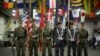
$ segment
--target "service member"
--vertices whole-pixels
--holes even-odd
[[[32,35],[33,36],[29,37],[29,56],[32,56],[33,54],[33,47],[34,49],[34,56],[38,56],[38,45],[39,33],[39,29],[36,25],[36,20],[34,18],[32,21]]]
[[[81,30],[80,28],[79,32],[78,36],[79,34],[77,43],[78,45],[78,52],[77,50],[78,54],[77,52],[78,56],[81,56],[82,52],[83,49],[84,51],[84,56],[88,56],[87,44],[88,36],[88,32],[85,28],[85,24],[83,23],[81,23]]]
[[[21,23],[20,21],[19,27],[15,29],[14,38],[15,36],[14,40],[17,39],[16,44],[17,56],[25,56],[25,44],[27,33],[26,29],[24,27],[23,28]],[[22,53],[22,54],[21,55],[21,53]]]
[[[55,56],[65,56],[64,55],[65,43],[66,38],[65,34],[65,30],[61,28],[63,27],[62,26],[61,22],[58,22],[57,28],[55,29],[54,40],[55,52]],[[59,55],[59,54],[60,54],[61,55]]]
[[[45,21],[45,26],[43,30],[43,43],[42,50],[43,48],[42,52],[42,56],[45,56],[46,52],[46,48],[48,48],[48,56],[52,56],[52,45],[51,41],[52,37],[52,30],[49,25],[49,22],[47,21]]]
[[[73,27],[74,23],[75,22],[71,21],[69,22],[69,26],[67,30],[67,40],[68,46],[67,44],[68,48],[68,52],[67,50],[68,54],[68,56],[71,56],[71,47],[73,51],[73,56],[76,56],[76,47],[77,49],[76,45],[77,35],[77,30]]]

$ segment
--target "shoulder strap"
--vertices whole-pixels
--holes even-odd
[[[76,31],[75,27],[74,29],[74,33],[72,37],[72,35],[70,29],[68,29],[69,34],[71,38],[71,39],[75,37]]]
[[[60,35],[58,28],[57,30],[58,36],[59,38],[63,36],[63,28]]]

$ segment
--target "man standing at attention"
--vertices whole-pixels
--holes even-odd
[[[85,24],[83,23],[81,23],[81,29],[79,30],[78,37],[78,42],[77,40],[78,48],[78,52],[77,50],[78,54],[77,52],[78,56],[81,56],[82,52],[83,49],[84,51],[84,56],[88,56],[87,44],[88,36],[88,32],[85,28]]]
[[[69,22],[69,26],[67,30],[67,41],[68,45],[68,49],[67,53],[68,51],[68,56],[71,56],[71,47],[73,51],[73,56],[76,56],[76,51],[77,45],[76,47],[77,35],[77,30],[73,27],[74,23],[75,22],[71,21]]]
[[[18,27],[15,29],[14,38],[15,36],[14,40],[17,39],[16,42],[16,44],[17,56],[25,56],[25,44],[27,35],[27,31],[23,26],[22,28],[22,23],[20,21],[19,27]]]
[[[52,29],[50,29],[49,24],[49,22],[47,21],[45,21],[45,26],[43,30],[43,41],[42,50],[43,48],[42,52],[42,56],[46,56],[46,48],[48,48],[48,56],[52,56],[52,45],[51,41],[52,37]]]
[[[33,48],[34,50],[34,56],[38,56],[38,45],[39,33],[39,29],[36,25],[36,20],[34,18],[32,21],[32,35],[33,36],[29,37],[29,56],[32,56],[33,54]]]
[[[64,56],[64,52],[65,46],[66,45],[65,42],[66,38],[65,33],[65,29],[62,29],[62,25],[61,22],[58,22],[57,28],[55,29],[54,40],[55,52],[55,56],[60,56]],[[59,55],[59,54],[60,54],[61,55]]]

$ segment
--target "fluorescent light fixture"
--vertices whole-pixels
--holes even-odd
[[[14,3],[16,0],[13,0]]]
[[[14,13],[11,14],[14,16],[16,16],[16,14]]]
[[[15,11],[17,10],[12,10],[13,13],[17,12]]]
[[[33,9],[33,12],[36,12],[36,9]]]
[[[95,14],[98,15],[100,14],[100,11],[99,11]]]
[[[36,19],[36,15],[38,14],[36,10],[37,9],[33,9],[33,19]]]

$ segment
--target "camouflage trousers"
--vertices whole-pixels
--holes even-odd
[[[23,42],[19,43],[21,42],[17,42],[16,45],[17,56],[25,56],[25,43]]]
[[[78,46],[78,51],[77,49],[78,55],[78,56],[82,56],[82,50],[84,50],[84,56],[88,56],[87,44],[83,44],[79,43]]]
[[[46,56],[46,47],[48,50],[48,56],[52,56],[52,46],[51,42],[47,43],[49,42],[43,42],[42,51],[42,56]]]
[[[38,56],[38,41],[30,40],[29,43],[29,56],[32,56],[33,54],[33,47],[34,49],[34,56]]]

